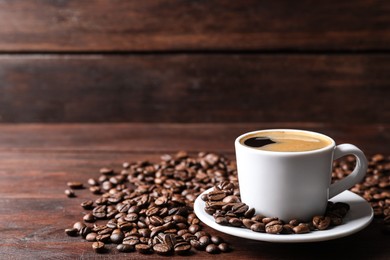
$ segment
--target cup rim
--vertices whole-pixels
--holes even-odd
[[[277,155],[299,155],[319,153],[323,152],[327,150],[333,149],[336,145],[335,141],[330,137],[324,134],[312,131],[307,130],[295,129],[289,129],[282,128],[278,129],[265,129],[252,131],[242,134],[236,138],[235,143],[236,147],[238,146],[256,153],[264,154]],[[271,151],[256,149],[245,145],[240,142],[240,140],[249,135],[262,132],[268,132],[271,131],[276,131],[297,132],[301,132],[313,135],[317,135],[329,140],[330,144],[326,146],[319,149],[306,151]]]

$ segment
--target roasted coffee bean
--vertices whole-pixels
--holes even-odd
[[[76,197],[76,196],[75,192],[71,189],[66,189],[64,192],[66,196],[70,198],[75,197]]]
[[[224,240],[219,236],[211,236],[211,242],[217,245],[218,245],[224,242]]]
[[[81,206],[82,207],[87,210],[89,210],[93,208],[93,206],[94,202],[91,200],[87,200],[85,201],[80,204]]]
[[[214,244],[209,244],[205,249],[206,252],[212,254],[216,254],[220,253],[220,250],[218,246]]]
[[[80,222],[75,222],[73,226],[73,228],[77,229],[77,230],[79,233],[81,229],[87,226],[82,222],[78,221]]]
[[[218,201],[222,200],[226,197],[226,193],[222,191],[213,191],[207,194],[208,201],[209,200],[214,201]]]
[[[98,253],[104,253],[105,251],[105,244],[103,242],[99,241],[97,242],[92,243],[92,247],[95,252]]]
[[[101,168],[100,171],[101,174],[105,175],[109,175],[114,174],[114,170],[113,169],[105,168]]]
[[[277,220],[272,220],[274,221],[269,222],[265,225],[265,229],[266,233],[275,234],[276,234],[280,233],[283,229],[283,223],[281,221]]]
[[[116,247],[119,252],[133,252],[135,250],[135,246],[127,244],[118,244],[120,245],[116,245],[118,246]]]
[[[248,209],[244,214],[244,217],[247,218],[251,218],[253,217],[255,213],[255,209],[253,208]]]
[[[79,232],[77,228],[67,228],[69,229],[65,229],[65,233],[69,236],[76,236],[80,233]]]
[[[173,248],[171,248],[165,244],[155,244],[153,247],[154,252],[156,252],[158,254],[163,255],[167,255],[171,253],[172,249]]]
[[[110,241],[110,234],[105,234],[101,235],[98,235],[96,236],[96,240],[104,243],[109,243]]]
[[[119,229],[117,229],[113,231],[110,237],[111,242],[115,244],[119,244],[122,243],[122,242],[124,238],[124,233]]]
[[[300,222],[296,219],[292,219],[294,220],[290,220],[289,223],[289,224],[293,226],[297,226],[299,223]]]
[[[226,203],[237,203],[241,202],[239,198],[240,197],[238,197],[234,195],[228,195],[230,196],[225,196],[227,197],[223,198],[223,202]]]
[[[200,226],[198,225],[190,225],[188,228],[189,232],[193,234],[194,234],[200,230]]]
[[[281,234],[293,234],[294,232],[293,228],[295,227],[290,224],[285,224],[284,223],[283,228],[281,232]]]
[[[191,246],[188,242],[182,241],[184,242],[179,242],[175,244],[174,249],[175,252],[179,254],[186,254],[191,250]]]
[[[142,254],[148,254],[152,253],[152,247],[150,245],[144,244],[136,244],[135,247],[136,251]]]
[[[67,186],[72,189],[81,189],[83,188],[83,184],[81,182],[77,182],[73,181],[71,182],[67,182]]]
[[[122,242],[122,244],[128,244],[133,246],[137,244],[139,244],[140,240],[139,242],[139,237],[132,235],[128,236],[125,236],[125,237]]]
[[[262,222],[265,224],[267,224],[273,221],[278,220],[278,218],[272,217],[264,217],[263,219],[262,217]]]
[[[96,241],[97,233],[93,232],[92,232],[88,234],[87,234],[85,238],[88,242],[92,242]]]
[[[199,238],[200,246],[204,248],[211,243],[211,238],[208,236],[203,236]]]
[[[331,222],[331,225],[336,226],[341,225],[343,221],[341,216],[339,214],[331,212],[327,212],[329,213],[326,213],[326,216],[330,218]]]
[[[228,222],[227,218],[223,217],[219,217],[215,218],[215,222],[218,224],[227,226],[225,225],[229,225],[229,220]]]
[[[265,224],[260,222],[256,222],[250,226],[250,229],[255,232],[265,232]]]
[[[211,207],[207,207],[207,205],[204,209],[206,213],[210,214],[208,215],[213,215],[215,212],[217,210]]]
[[[198,240],[190,240],[190,242],[191,246],[197,250],[203,250],[205,249]]]
[[[238,214],[243,214],[249,209],[248,205],[247,205],[244,203],[236,203],[232,208],[233,213]]]
[[[89,189],[91,193],[96,194],[101,194],[101,190],[99,186],[91,186]]]
[[[300,224],[294,227],[293,230],[295,234],[299,234],[308,233],[310,232],[310,228],[308,224],[300,223]]]
[[[238,218],[234,217],[230,219],[229,219],[228,223],[232,226],[237,227],[241,227],[243,224],[242,220]]]
[[[143,229],[139,229],[138,232],[141,236],[149,238],[151,234],[151,230],[147,228],[141,228]]]
[[[99,183],[96,179],[92,178],[91,178],[89,179],[88,179],[87,183],[91,186],[95,186],[99,185]]]
[[[230,244],[224,243],[222,243],[218,245],[218,247],[220,251],[225,253],[230,251],[231,249],[229,245]]]
[[[89,213],[85,215],[84,214],[83,219],[84,221],[90,223],[95,222],[95,218],[92,213]]]
[[[257,222],[247,218],[244,218],[243,220],[242,218],[242,223],[246,228],[250,229],[252,225],[256,223]]]
[[[328,228],[331,222],[331,221],[330,217],[326,216],[316,216],[312,218],[312,223],[316,229],[317,228],[319,230],[324,230]]]
[[[250,219],[256,222],[263,222],[263,220],[265,217],[261,215],[256,215],[254,216]]]
[[[79,230],[80,235],[84,238],[90,233],[92,232],[92,229],[88,226],[84,226],[86,227],[81,228],[80,232]]]
[[[194,234],[197,238],[198,239],[203,236],[208,236],[209,237],[210,236],[207,232],[203,231],[199,231]]]

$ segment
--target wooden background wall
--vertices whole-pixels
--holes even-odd
[[[0,122],[295,122],[321,122],[347,124],[390,123],[390,2],[381,0],[327,1],[300,1],[278,0],[269,1],[243,0],[237,1],[195,0],[191,1],[175,0],[118,0],[114,1],[94,0],[85,1],[71,0],[8,0],[0,1]]]

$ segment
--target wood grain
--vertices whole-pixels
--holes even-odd
[[[0,52],[53,52],[64,51],[68,52],[131,51],[234,50],[388,50],[390,45],[390,5],[388,1],[371,1],[367,0],[345,1],[306,1],[293,2],[285,0],[259,2],[254,0],[236,1],[214,0],[210,1],[150,0],[136,1],[118,0],[114,2],[101,0],[83,1],[72,0],[66,1],[59,0],[51,1],[38,0],[32,1],[15,0],[0,2]]]
[[[323,122],[345,124],[390,123],[390,93],[388,71],[390,64],[390,55],[244,55],[196,55],[182,54],[178,55],[121,55],[115,56],[87,55],[15,55],[0,57],[0,79],[1,83],[0,108],[0,122],[194,122]]]
[[[232,140],[237,134],[250,130],[277,127],[277,124],[259,123],[255,124],[54,124],[16,124],[0,125],[0,254],[2,259],[106,259],[112,257],[120,259],[166,259],[155,254],[146,256],[136,253],[118,254],[111,244],[109,253],[97,256],[91,249],[91,244],[84,241],[79,237],[69,237],[64,234],[64,229],[81,219],[83,211],[79,204],[87,198],[94,198],[87,189],[77,191],[77,198],[68,199],[63,193],[67,181],[80,181],[85,183],[88,178],[98,176],[98,169],[104,166],[120,168],[123,161],[148,160],[158,162],[160,155],[165,152],[174,153],[176,149],[190,150],[194,154],[199,149],[224,153],[230,158],[234,159]],[[250,258],[277,259],[297,258],[302,259],[311,259],[320,255],[325,258],[348,258],[355,257],[362,258],[387,259],[390,252],[388,246],[390,237],[382,234],[380,221],[376,220],[365,229],[351,236],[331,241],[306,244],[277,244],[241,239],[217,232],[205,227],[206,231],[219,235],[234,246],[234,250],[229,254],[210,255],[204,252],[193,253],[192,258],[217,259],[246,259]],[[369,126],[342,126],[300,123],[285,123],[278,126],[316,130],[330,135],[340,142],[347,141],[368,148],[367,153],[383,152],[388,155],[390,151],[389,125]]]

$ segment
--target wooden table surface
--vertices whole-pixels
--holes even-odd
[[[80,202],[91,197],[89,192],[79,192],[78,197],[70,199],[65,196],[66,182],[70,180],[85,182],[89,177],[97,177],[99,168],[107,166],[119,169],[124,161],[148,160],[158,162],[161,154],[168,153],[175,153],[179,150],[184,150],[194,153],[201,151],[213,151],[234,159],[233,141],[236,136],[250,130],[279,127],[309,129],[330,135],[339,143],[349,142],[357,145],[368,155],[379,153],[390,155],[390,125],[369,125],[361,126],[287,123],[230,124],[138,124],[0,124],[0,259],[46,259],[103,258],[144,259],[165,258],[157,255],[141,255],[137,253],[120,254],[113,251],[108,254],[98,255],[92,251],[91,244],[79,237],[68,237],[63,230],[82,218]],[[197,258],[243,259],[248,258],[270,259],[305,258],[329,258],[390,259],[390,236],[382,233],[380,220],[375,219],[367,228],[350,236],[326,242],[295,244],[280,244],[247,240],[223,234],[205,227],[205,231],[220,235],[232,245],[234,249],[231,253],[212,255],[198,251],[190,257]]]

